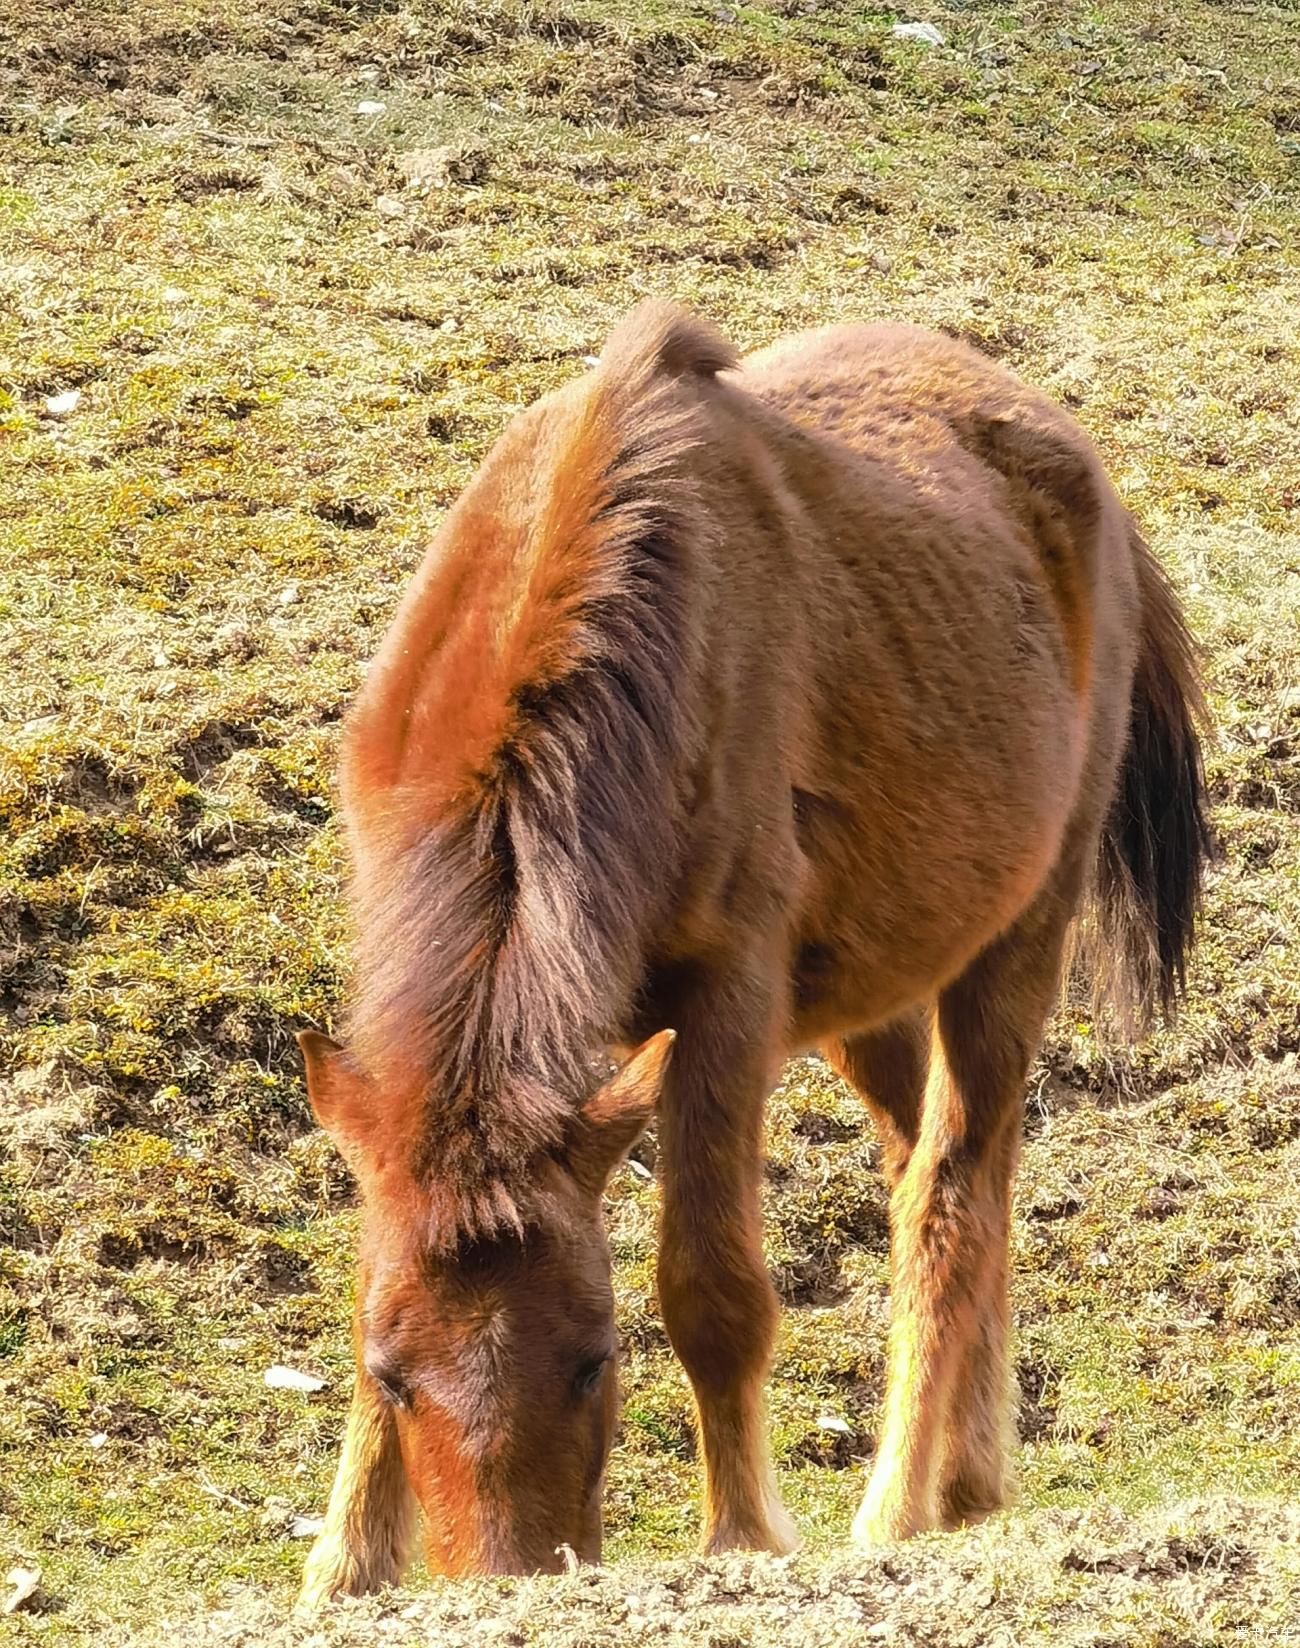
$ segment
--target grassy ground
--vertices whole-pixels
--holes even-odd
[[[886,1648],[1008,1648],[1028,1642],[1050,1643],[1053,1648],[1110,1648],[1137,1642],[1159,1648],[1291,1648],[1300,1643],[1300,1512],[1215,1501],[1182,1506],[1135,1522],[1112,1511],[1038,1511],[1027,1516],[1014,1538],[994,1527],[956,1536],[933,1536],[879,1555],[674,1561],[649,1565],[639,1561],[563,1579],[439,1587],[414,1603],[403,1597],[346,1605],[327,1624],[284,1622],[267,1598],[242,1595],[187,1629],[186,1642],[200,1648],[455,1648],[471,1643],[498,1648],[800,1648],[843,1648],[844,1643],[883,1643]],[[132,1639],[132,1648],[172,1648],[176,1627],[163,1625]]]
[[[74,9],[0,0],[0,1563],[42,1568],[41,1591],[6,1627],[21,1641],[95,1642],[253,1586],[264,1623],[289,1598],[303,1550],[290,1528],[323,1504],[348,1386],[349,1185],[329,1147],[310,1129],[291,1032],[336,1012],[347,958],[330,782],[337,720],[428,532],[512,409],[572,374],[637,295],[670,291],[712,315],[744,346],[829,317],[905,316],[961,332],[1074,407],[1179,583],[1207,649],[1220,741],[1210,760],[1222,852],[1184,1021],[1137,1050],[1107,1050],[1081,1008],[1061,1014],[1033,1083],[1016,1237],[1025,1514],[970,1543],[939,1541],[905,1563],[1023,1565],[1099,1496],[1131,1516],[1133,1549],[1161,1539],[1173,1500],[1213,1492],[1271,1501],[1300,1491],[1300,340],[1300,50],[1294,4],[926,4],[944,47],[893,40],[890,13],[832,0],[731,3],[463,0],[89,0]],[[798,1063],[772,1105],[770,1256],[788,1305],[771,1403],[782,1480],[816,1557],[842,1535],[872,1450],[884,1336],[885,1209],[863,1116],[821,1066]],[[609,1555],[645,1559],[689,1551],[696,1477],[686,1395],[653,1306],[653,1182],[627,1169],[610,1196],[626,1349],[627,1414],[608,1495]],[[1155,1585],[1135,1588],[1096,1642],[1182,1643]],[[1242,1632],[1261,1620],[1275,1560],[1237,1562]],[[266,1389],[261,1372],[281,1360],[327,1379],[317,1398]],[[1032,1608],[993,1640],[1071,1640]],[[1284,1548],[1273,1512],[1244,1513],[1255,1546]],[[820,1582],[810,1565],[782,1605],[807,1611]]]

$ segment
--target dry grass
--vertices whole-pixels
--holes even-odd
[[[897,1559],[897,1575],[1027,1563],[1034,1542],[1069,1538],[1064,1509],[1105,1499],[1139,1520],[1117,1540],[1163,1539],[1163,1505],[1206,1492],[1294,1499],[1300,1470],[1300,951],[1300,498],[1297,13],[1292,5],[928,5],[949,41],[934,51],[891,39],[892,12],[812,0],[711,4],[158,0],[63,9],[0,0],[0,1340],[0,1558],[45,1570],[36,1608],[7,1623],[20,1640],[99,1642],[253,1586],[236,1631],[259,1631],[289,1596],[302,1551],[287,1529],[323,1502],[346,1391],[350,1187],[307,1117],[291,1031],[332,1017],[347,956],[330,788],[336,722],[430,528],[512,409],[572,373],[637,294],[671,291],[718,319],[743,346],[827,317],[903,316],[961,332],[1074,407],[1180,583],[1206,648],[1221,737],[1210,767],[1223,848],[1184,1021],[1137,1050],[1108,1049],[1080,1008],[1061,1015],[1034,1081],[1016,1239],[1025,1519]],[[772,1401],[780,1469],[813,1551],[786,1600],[809,1620],[819,1554],[841,1538],[872,1449],[884,1327],[885,1225],[873,1140],[846,1092],[813,1063],[794,1065],[772,1107],[768,1236],[787,1311]],[[610,1197],[626,1342],[627,1416],[608,1497],[611,1556],[681,1558],[690,1546],[696,1474],[685,1393],[652,1299],[654,1185],[627,1171]],[[1159,1612],[1185,1581],[1153,1574],[1093,1642],[1209,1642]],[[1261,1511],[1241,1633],[1276,1586],[1277,1520]],[[309,1365],[331,1381],[311,1402],[261,1385],[271,1361]],[[1030,1609],[988,1640],[1070,1640],[1054,1614]],[[47,398],[77,389],[76,410],[51,416]],[[785,1641],[770,1620],[735,1641]]]
[[[183,1640],[200,1648],[401,1648],[475,1643],[496,1648],[807,1648],[836,1648],[860,1642],[920,1648],[981,1648],[1042,1641],[1059,1648],[1283,1648],[1300,1642],[1300,1516],[1293,1509],[1248,1507],[1221,1500],[1180,1506],[1136,1524],[1112,1511],[1038,1512],[1017,1528],[988,1528],[960,1536],[931,1536],[885,1555],[784,1559],[743,1557],[622,1566],[557,1580],[442,1585],[416,1602],[401,1596],[344,1605],[326,1623],[285,1621],[258,1595],[241,1596],[200,1622],[182,1620]],[[132,1639],[133,1648],[164,1648],[178,1639],[174,1622]]]

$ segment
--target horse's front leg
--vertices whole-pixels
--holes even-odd
[[[1006,1362],[1007,1277],[1010,1201],[1026,1076],[1056,989],[1063,940],[1072,910],[1074,885],[1062,876],[1064,891],[1050,886],[1008,932],[989,946],[939,998],[936,1029],[917,1140],[892,1196],[893,1273],[891,1334],[885,1408],[876,1462],[853,1532],[861,1543],[882,1543],[938,1526],[972,1521],[1000,1507],[1008,1493],[1009,1381]]]
[[[298,1606],[310,1611],[341,1595],[362,1595],[399,1582],[406,1566],[415,1523],[415,1502],[402,1465],[393,1415],[360,1362],[342,1450],[323,1527],[307,1559]]]
[[[711,977],[673,1004],[679,1035],[659,1114],[663,1206],[658,1274],[660,1298],[668,1334],[693,1386],[705,1471],[705,1548],[712,1553],[737,1547],[782,1552],[794,1548],[798,1537],[777,1496],[768,1448],[763,1391],[779,1314],[778,1302],[763,1259],[760,1198],[762,1113],[779,1057],[774,1006],[757,982]]]

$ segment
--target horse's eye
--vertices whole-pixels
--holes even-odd
[[[599,1387],[606,1368],[612,1359],[610,1353],[585,1359],[579,1366],[574,1377],[574,1387],[577,1394],[584,1397],[594,1394]]]
[[[376,1382],[381,1394],[386,1402],[395,1407],[404,1408],[409,1405],[410,1397],[409,1390],[401,1383],[391,1378],[387,1378]]]
[[[394,1407],[405,1408],[410,1404],[410,1390],[401,1377],[390,1364],[374,1359],[367,1359],[366,1370],[385,1402]]]

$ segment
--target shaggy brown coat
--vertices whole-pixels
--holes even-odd
[[[761,1110],[785,1056],[816,1045],[859,1090],[879,1124],[893,1196],[893,1322],[883,1431],[855,1535],[875,1541],[985,1515],[1008,1495],[1007,1245],[1023,1086],[1056,987],[1068,928],[1092,887],[1106,952],[1126,962],[1141,1006],[1168,1005],[1182,977],[1207,845],[1191,646],[1174,597],[1075,422],[1006,372],[951,339],[903,326],[845,326],[798,337],[741,362],[712,330],[673,307],[648,303],[618,328],[594,371],[515,418],[445,522],[403,602],[348,721],[341,770],[359,944],[349,1054],[306,1036],[312,1103],[357,1170],[365,1196],[357,1399],[325,1533],[309,1565],[308,1597],[367,1588],[400,1572],[413,1488],[428,1516],[430,1561],[447,1572],[555,1566],[557,1545],[599,1554],[599,1487],[614,1423],[612,1305],[598,1200],[606,1177],[658,1102],[663,1202],[659,1283],[667,1329],[695,1389],[705,1462],[708,1546],[786,1547],[791,1538],[768,1468],[761,1396],[777,1315],[760,1230]],[[598,1091],[592,1059],[649,1038],[615,1082]]]

